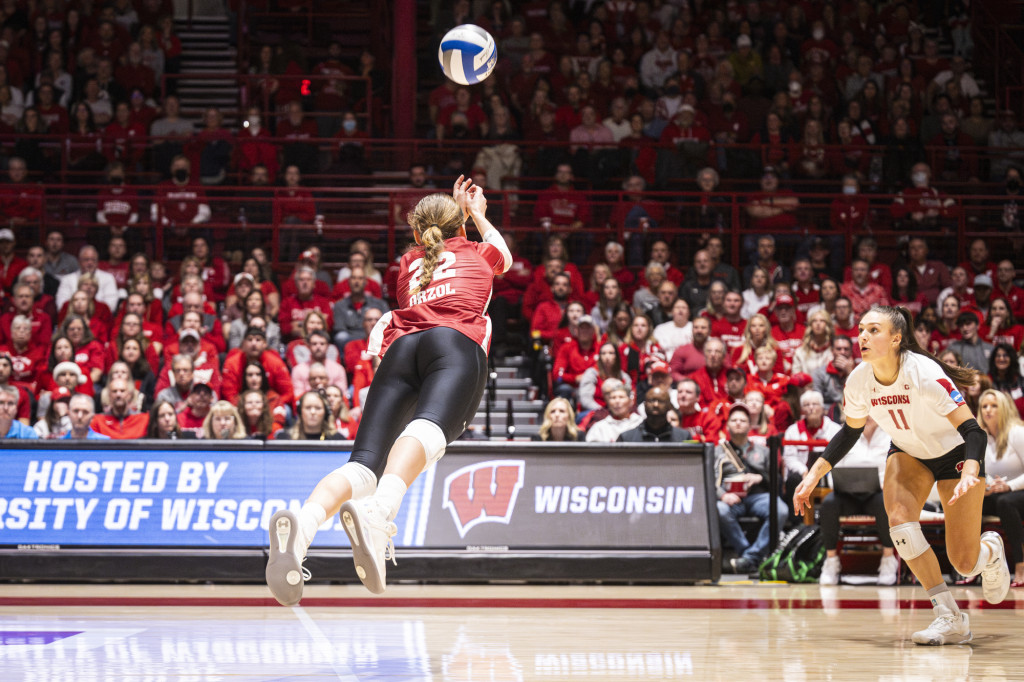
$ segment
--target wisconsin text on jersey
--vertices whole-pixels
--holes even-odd
[[[872,398],[871,401],[872,406],[883,405],[894,405],[905,404],[909,405],[911,403],[909,395],[886,395],[878,398]]]
[[[451,284],[447,282],[410,296],[409,304],[410,306],[435,300],[456,293],[456,290],[451,287]]]

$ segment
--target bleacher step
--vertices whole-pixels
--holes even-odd
[[[511,423],[517,426],[540,424],[541,419],[539,415],[532,413],[525,413],[523,414],[513,414]],[[492,428],[505,428],[509,422],[505,411],[502,410],[498,411],[493,411],[491,415],[491,422]],[[481,427],[486,424],[486,414],[478,412],[470,422],[471,425]]]
[[[511,379],[518,378],[518,372],[517,368],[511,367],[495,367],[494,370],[498,380]]]
[[[532,413],[541,414],[546,406],[546,402],[539,400],[512,399],[512,408],[514,413]],[[507,410],[507,398],[503,399],[497,399],[492,407],[492,412],[498,409]],[[483,411],[485,408],[487,397],[486,395],[481,399],[479,411]]]
[[[501,401],[510,399],[515,400],[522,400],[526,399],[527,391],[526,389],[511,389],[497,388],[495,391],[495,399]]]
[[[495,384],[496,388],[503,389],[529,389],[532,385],[531,380],[527,378],[504,377],[504,378],[500,377],[496,379]]]

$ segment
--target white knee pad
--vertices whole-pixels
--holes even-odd
[[[893,541],[895,549],[903,560],[911,560],[926,552],[930,546],[923,533],[919,522],[909,522],[890,528],[890,535]]]
[[[423,419],[415,419],[409,423],[399,437],[412,437],[419,441],[424,449],[426,457],[426,463],[424,467],[424,471],[434,464],[443,457],[447,444],[447,440],[441,428],[433,422]]]
[[[349,462],[334,471],[343,476],[349,483],[352,489],[352,499],[359,499],[373,495],[375,493],[377,485],[377,479],[373,471],[364,465],[356,462]]]

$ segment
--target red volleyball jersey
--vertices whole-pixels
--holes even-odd
[[[401,258],[397,287],[399,308],[386,313],[380,320],[370,336],[369,350],[383,356],[390,344],[403,335],[442,326],[454,329],[481,345],[486,353],[489,349],[491,334],[491,322],[486,313],[491,295],[494,275],[503,273],[507,268],[504,256],[498,248],[487,242],[473,242],[463,237],[454,237],[445,241],[445,249],[439,258],[432,280],[427,286],[416,293],[411,293],[419,284],[418,279],[422,271],[423,249],[412,249]]]

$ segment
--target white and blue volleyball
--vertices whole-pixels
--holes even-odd
[[[497,54],[495,41],[489,32],[478,26],[470,24],[464,24],[451,29],[442,39],[439,47],[438,56],[441,67],[448,78],[462,85],[471,85],[479,83],[486,79],[493,71],[497,62]]]

